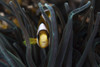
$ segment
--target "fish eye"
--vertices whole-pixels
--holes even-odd
[[[51,16],[49,10],[45,10],[45,12],[50,19],[51,19]],[[43,15],[42,16],[44,20],[46,20]]]

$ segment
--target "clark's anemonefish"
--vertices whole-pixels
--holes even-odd
[[[47,24],[45,19],[43,15],[41,15],[40,18],[38,25],[37,36],[37,38],[29,38],[30,42],[30,44],[34,44],[32,45],[37,44],[38,44],[38,46],[42,48],[46,48],[49,44],[50,39],[49,36],[49,29],[48,24]],[[45,10],[45,12],[50,19],[50,12],[47,10]],[[26,44],[26,41],[24,41],[24,44]]]

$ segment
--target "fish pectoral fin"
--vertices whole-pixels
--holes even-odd
[[[37,44],[37,38],[29,38],[30,44],[33,45]],[[23,41],[24,45],[26,45],[26,41]]]

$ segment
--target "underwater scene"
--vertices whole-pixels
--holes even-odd
[[[0,67],[100,67],[100,0],[0,0]]]

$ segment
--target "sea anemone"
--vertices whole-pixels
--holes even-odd
[[[7,0],[9,1],[4,0],[0,0],[0,48],[0,66],[5,67],[100,67],[100,23],[100,13],[97,7],[96,3],[99,4],[94,0],[73,0],[75,1],[69,0],[28,0],[17,0]]]

